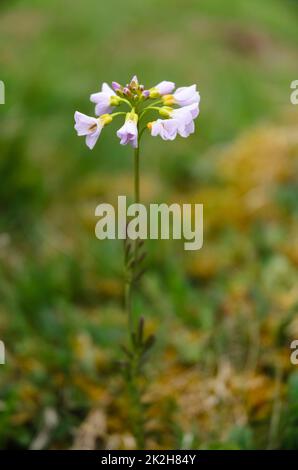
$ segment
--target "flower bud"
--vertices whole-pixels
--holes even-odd
[[[110,105],[113,106],[118,106],[120,104],[121,98],[115,95],[114,95],[110,97]]]
[[[150,95],[150,91],[149,90],[145,90],[142,92],[142,96],[145,98],[148,98]]]
[[[112,84],[112,88],[115,90],[113,91],[117,91],[121,89],[123,87],[117,82],[113,81]]]
[[[162,117],[169,118],[171,117],[171,114],[173,110],[171,107],[163,106],[165,107],[163,107],[159,109],[159,113]]]
[[[126,113],[126,117],[124,125],[117,131],[117,135],[120,139],[120,143],[121,145],[125,145],[130,144],[133,148],[137,148],[138,144],[138,128],[137,124],[138,118],[137,114],[133,111]]]
[[[126,113],[126,119],[125,117],[126,122],[128,120],[132,121],[136,123],[138,122],[138,115],[133,111]]]
[[[138,79],[136,75],[134,75],[129,85],[127,86],[129,86],[131,90],[136,90],[138,89],[139,85]]]
[[[128,87],[124,87],[123,90],[124,95],[131,95],[131,92]]]
[[[104,126],[110,123],[113,119],[111,115],[109,114],[104,114],[100,116],[99,119]]]
[[[169,94],[168,95],[164,95],[162,98],[162,100],[164,104],[164,105],[169,106],[174,104],[175,102],[174,96]]]
[[[160,94],[156,88],[152,88],[149,90],[150,96],[149,94],[150,98],[156,99],[154,98],[159,98],[160,96]]]

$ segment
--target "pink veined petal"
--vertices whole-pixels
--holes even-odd
[[[199,104],[196,102],[195,102],[180,109],[185,109],[185,110],[190,112],[192,117],[192,119],[194,119],[198,116],[199,112]]]
[[[86,145],[92,150],[101,132],[103,127],[103,123],[99,120],[93,117],[91,117],[79,112],[75,112],[75,128],[79,136],[86,136]]]
[[[164,129],[166,130],[168,139],[171,140],[175,139],[177,132],[179,122],[175,119],[169,119],[164,121]]]
[[[95,107],[95,113],[98,117],[99,116],[103,114],[111,113],[113,111],[114,107],[110,106],[109,103],[105,102],[98,102]]]
[[[112,88],[105,82],[102,85],[102,89],[100,90],[104,93],[108,94],[110,96],[116,95],[116,94]]]
[[[152,136],[156,136],[160,135],[160,137],[164,140],[174,140],[177,134],[177,131],[178,121],[174,119],[167,119],[163,120],[159,119],[157,121],[153,122],[152,126],[151,133]]]
[[[124,125],[118,130],[116,134],[117,134],[117,135],[121,140],[120,144],[124,145],[126,141],[126,136],[127,136],[125,128],[125,122]]]
[[[152,123],[151,131],[151,135],[154,137],[158,136],[159,134],[162,138],[162,134],[161,136],[163,130],[161,122],[163,120],[159,119]]]
[[[131,137],[135,137],[137,134],[137,127],[135,123],[131,121],[127,121],[126,126],[126,131]]]
[[[172,116],[173,118],[178,120],[181,123],[187,124],[188,123],[193,119],[191,112],[187,109],[186,108],[188,107],[181,107],[183,108],[176,109],[172,112]]]
[[[176,132],[172,134],[167,133],[164,139],[165,140],[170,140],[170,141],[174,140],[177,136],[177,132]]]
[[[189,135],[194,133],[195,129],[195,125],[194,121],[190,122],[186,127],[186,131],[187,131]]]
[[[193,133],[195,128],[193,120],[187,124],[183,126],[179,127],[178,132],[180,136],[186,138],[191,134]]]
[[[196,92],[196,85],[192,85],[188,87],[179,87],[175,92],[175,96],[180,99],[183,100],[187,99],[191,96]]]
[[[102,93],[103,92],[96,92],[98,93],[94,93],[90,95],[90,100],[91,102],[96,103],[101,99]]]
[[[152,125],[151,131],[151,135],[154,136],[154,137],[159,135],[161,130],[161,126],[160,121],[161,121],[159,118],[158,120],[153,122]]]
[[[97,131],[93,133],[86,136],[86,144],[89,148],[91,150],[93,149],[99,137],[101,130],[102,129],[97,129]]]
[[[109,113],[115,108],[110,106],[110,100],[111,96],[115,95],[115,93],[110,87],[107,83],[103,83],[102,86],[102,90],[99,92],[91,94],[90,99],[90,101],[96,104],[95,110],[95,114],[99,116],[106,113]]]
[[[185,87],[181,87],[176,90],[174,94],[174,98],[177,103],[181,106],[184,106],[189,105],[196,102],[199,102],[199,95],[197,91],[196,90],[196,85],[191,85],[193,86]]]
[[[121,128],[117,131],[117,135],[120,139],[120,144],[123,145],[130,144],[135,148],[137,147],[138,133],[137,126],[135,122],[128,120],[127,120]]]
[[[90,122],[91,118],[92,120],[93,118],[78,111],[76,111],[74,115],[75,121],[78,122]]]
[[[74,127],[77,132],[78,136],[82,136],[85,135],[90,134],[90,127],[95,124],[97,126],[98,126],[98,122],[96,118],[88,116],[84,114],[77,111],[76,111],[74,116],[75,120],[75,125]]]
[[[138,144],[138,140],[137,137],[133,137],[135,138],[130,142],[133,148],[137,148]]]

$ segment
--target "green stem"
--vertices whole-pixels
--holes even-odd
[[[162,100],[158,100],[154,102],[149,105],[150,106],[155,106],[159,104],[163,104],[163,101]]]
[[[125,103],[131,108],[132,108],[132,104],[129,102],[130,101],[126,99],[121,97],[120,100],[121,102]]]
[[[111,116],[114,117],[121,115],[125,115],[128,113],[124,112],[115,112],[117,113],[112,113]]]
[[[130,279],[125,281],[125,307],[128,317],[128,327],[129,341],[132,345],[133,329],[134,331],[133,317],[131,301],[131,281]]]
[[[139,204],[140,202],[140,164],[139,159],[140,161],[139,154],[140,156],[139,147],[140,139],[138,138],[137,146],[134,151],[134,200],[135,204]],[[133,268],[134,274],[133,272],[134,275],[138,265],[138,250],[139,242],[137,238],[134,243],[134,270]]]
[[[133,340],[134,326],[134,322],[131,299],[132,297],[133,280],[135,272],[137,265],[138,249],[138,245],[137,240],[135,240],[134,247],[134,253],[133,257],[134,265],[129,276],[130,277],[126,280],[125,291],[125,305],[127,312],[128,316],[129,338],[132,344],[132,348],[134,347]],[[137,205],[140,201],[140,187],[139,154],[139,145],[134,151],[134,201]]]
[[[127,373],[127,383],[130,401],[131,402],[130,411],[133,433],[135,437],[138,449],[143,450],[145,447],[144,420],[144,411],[141,399],[141,393],[139,381],[139,367],[140,353],[139,348],[134,339],[136,335],[134,318],[132,304],[132,296],[135,285],[134,283],[135,271],[137,267],[138,251],[138,241],[136,240],[134,244],[133,260],[135,264],[130,269],[130,271],[126,280],[125,291],[125,306],[128,317],[128,326],[129,338],[132,356],[129,363],[129,367]],[[138,139],[138,146],[134,151],[134,201],[137,205],[140,201],[140,179],[139,156],[139,145],[140,139]]]
[[[140,200],[140,177],[139,158],[139,140],[138,142],[138,146],[134,151],[134,199],[136,204],[139,204]]]
[[[158,111],[162,108],[158,108],[160,107],[149,105],[151,106],[146,107],[142,112],[139,119],[141,120],[144,115],[147,111],[154,110]]]

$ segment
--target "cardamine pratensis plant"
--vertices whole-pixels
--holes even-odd
[[[124,117],[124,123],[117,132],[121,145],[130,144],[134,151],[134,200],[135,204],[140,204],[140,145],[142,136],[147,128],[154,137],[159,135],[163,140],[174,140],[176,136],[187,137],[195,131],[194,119],[198,116],[200,97],[195,85],[175,89],[175,83],[168,81],[163,81],[148,90],[140,83],[135,75],[128,85],[123,86],[116,82],[112,82],[112,89],[107,83],[103,83],[101,90],[91,95],[90,99],[95,105],[95,117],[88,116],[77,111],[74,116],[75,120],[75,126],[78,136],[85,136],[87,147],[93,149],[104,127],[112,122],[115,118]],[[122,364],[126,379],[131,403],[130,415],[131,413],[132,430],[139,448],[143,449],[145,445],[144,426],[144,409],[141,399],[140,376],[141,368],[154,341],[154,336],[144,337],[144,321],[143,317],[137,320],[134,315],[133,304],[133,293],[137,288],[138,283],[144,272],[142,265],[145,256],[142,239],[130,240],[127,234],[124,245],[125,279],[125,308],[128,319],[128,328],[129,344],[122,347],[126,357]],[[148,111],[155,112],[161,117],[151,122],[146,119]],[[127,110],[113,112],[122,105]]]

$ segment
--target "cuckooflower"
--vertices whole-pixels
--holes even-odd
[[[171,114],[171,117],[175,118],[179,120],[178,133],[181,137],[187,137],[195,131],[194,119],[198,117],[199,111],[199,103],[197,102],[177,109],[174,109]]]
[[[173,119],[157,119],[157,120],[147,124],[148,128],[151,130],[151,135],[155,137],[159,135],[163,140],[174,140],[176,137],[178,128],[178,124],[177,120]]]
[[[192,86],[178,88],[174,93],[175,94],[168,94],[164,96],[163,97],[163,101],[165,105],[171,105],[176,104],[180,106],[186,106],[195,103],[199,103],[200,99],[200,95],[196,89],[196,85],[190,85]]]
[[[160,135],[163,140],[173,140],[178,135],[186,138],[195,131],[194,119],[199,115],[199,108],[200,96],[195,85],[175,89],[175,83],[170,81],[162,81],[153,87],[146,88],[139,81],[135,74],[129,83],[124,86],[117,82],[113,81],[110,87],[107,83],[103,83],[101,91],[90,96],[90,100],[95,104],[95,117],[90,117],[78,112],[75,115],[75,128],[78,134],[86,136],[86,143],[89,148],[93,148],[101,132],[102,128],[114,118],[125,118],[125,122],[117,132],[121,145],[130,144],[133,148],[138,149],[140,139],[146,127],[148,111],[159,113],[160,118],[147,124],[152,136]],[[117,112],[111,112],[117,105],[121,105],[124,109]]]
[[[121,145],[130,144],[134,149],[134,200],[136,204],[140,205],[140,143],[147,124],[152,136],[160,136],[165,140],[174,140],[178,134],[183,137],[187,137],[194,132],[194,119],[199,115],[199,102],[200,98],[195,85],[179,88],[174,92],[175,84],[166,80],[161,82],[154,87],[145,87],[135,75],[128,84],[124,86],[114,81],[111,89],[105,82],[100,92],[91,95],[90,100],[96,104],[95,110],[98,117],[91,117],[76,111],[75,116],[75,128],[79,136],[85,136],[87,145],[91,150],[95,145],[104,126],[115,119],[126,120],[117,132]],[[143,333],[144,321],[142,317],[137,324],[132,303],[135,283],[139,280],[143,272],[142,266],[141,233],[134,232],[135,236],[131,236],[129,223],[124,232],[118,228],[119,238],[125,238],[125,308],[128,318],[128,324],[129,336],[132,340],[127,349],[128,356],[125,365],[125,374],[128,378],[130,387],[140,399],[138,366],[140,361],[153,343],[154,336],[146,337]],[[145,448],[145,438],[142,426],[137,426],[137,430],[134,434],[138,448]],[[132,412],[133,425],[139,423],[142,418],[142,406]],[[148,117],[153,114],[162,117],[148,124]],[[121,104],[123,110],[111,113],[113,108]],[[196,246],[188,249],[195,249],[201,246],[196,238]],[[96,236],[98,236],[98,225],[96,225]],[[135,336],[139,341],[134,341]]]
[[[160,135],[163,140],[174,140],[178,134],[183,137],[187,137],[194,132],[195,127],[194,124],[194,119],[198,116],[199,112],[198,107],[198,103],[193,103],[193,104],[180,108],[174,109],[166,107],[160,109],[160,114],[164,117],[169,118],[163,120],[159,119],[153,123],[149,123],[149,129],[151,129],[151,135],[154,136]]]
[[[121,145],[125,145],[130,144],[133,148],[137,148],[138,146],[138,129],[137,127],[138,117],[136,113],[132,111],[126,114],[126,117],[124,125],[117,131],[117,135],[120,139],[120,143]]]
[[[185,116],[190,114],[192,118],[193,119],[194,119],[198,116],[199,112],[199,103],[192,103],[192,104],[179,108],[175,109],[171,109],[169,112],[170,117],[177,118]]]
[[[102,130],[105,125],[112,121],[112,117],[108,114],[102,115],[98,118],[91,117],[77,111],[76,111],[74,116],[75,120],[75,125],[74,127],[77,132],[77,136],[86,136],[86,144],[91,150],[94,147]]]
[[[96,93],[91,94],[90,101],[96,104],[95,109],[95,114],[99,116],[106,113],[111,113],[115,106],[119,104],[119,98],[113,90],[109,86],[107,83],[103,83],[101,91]]]

